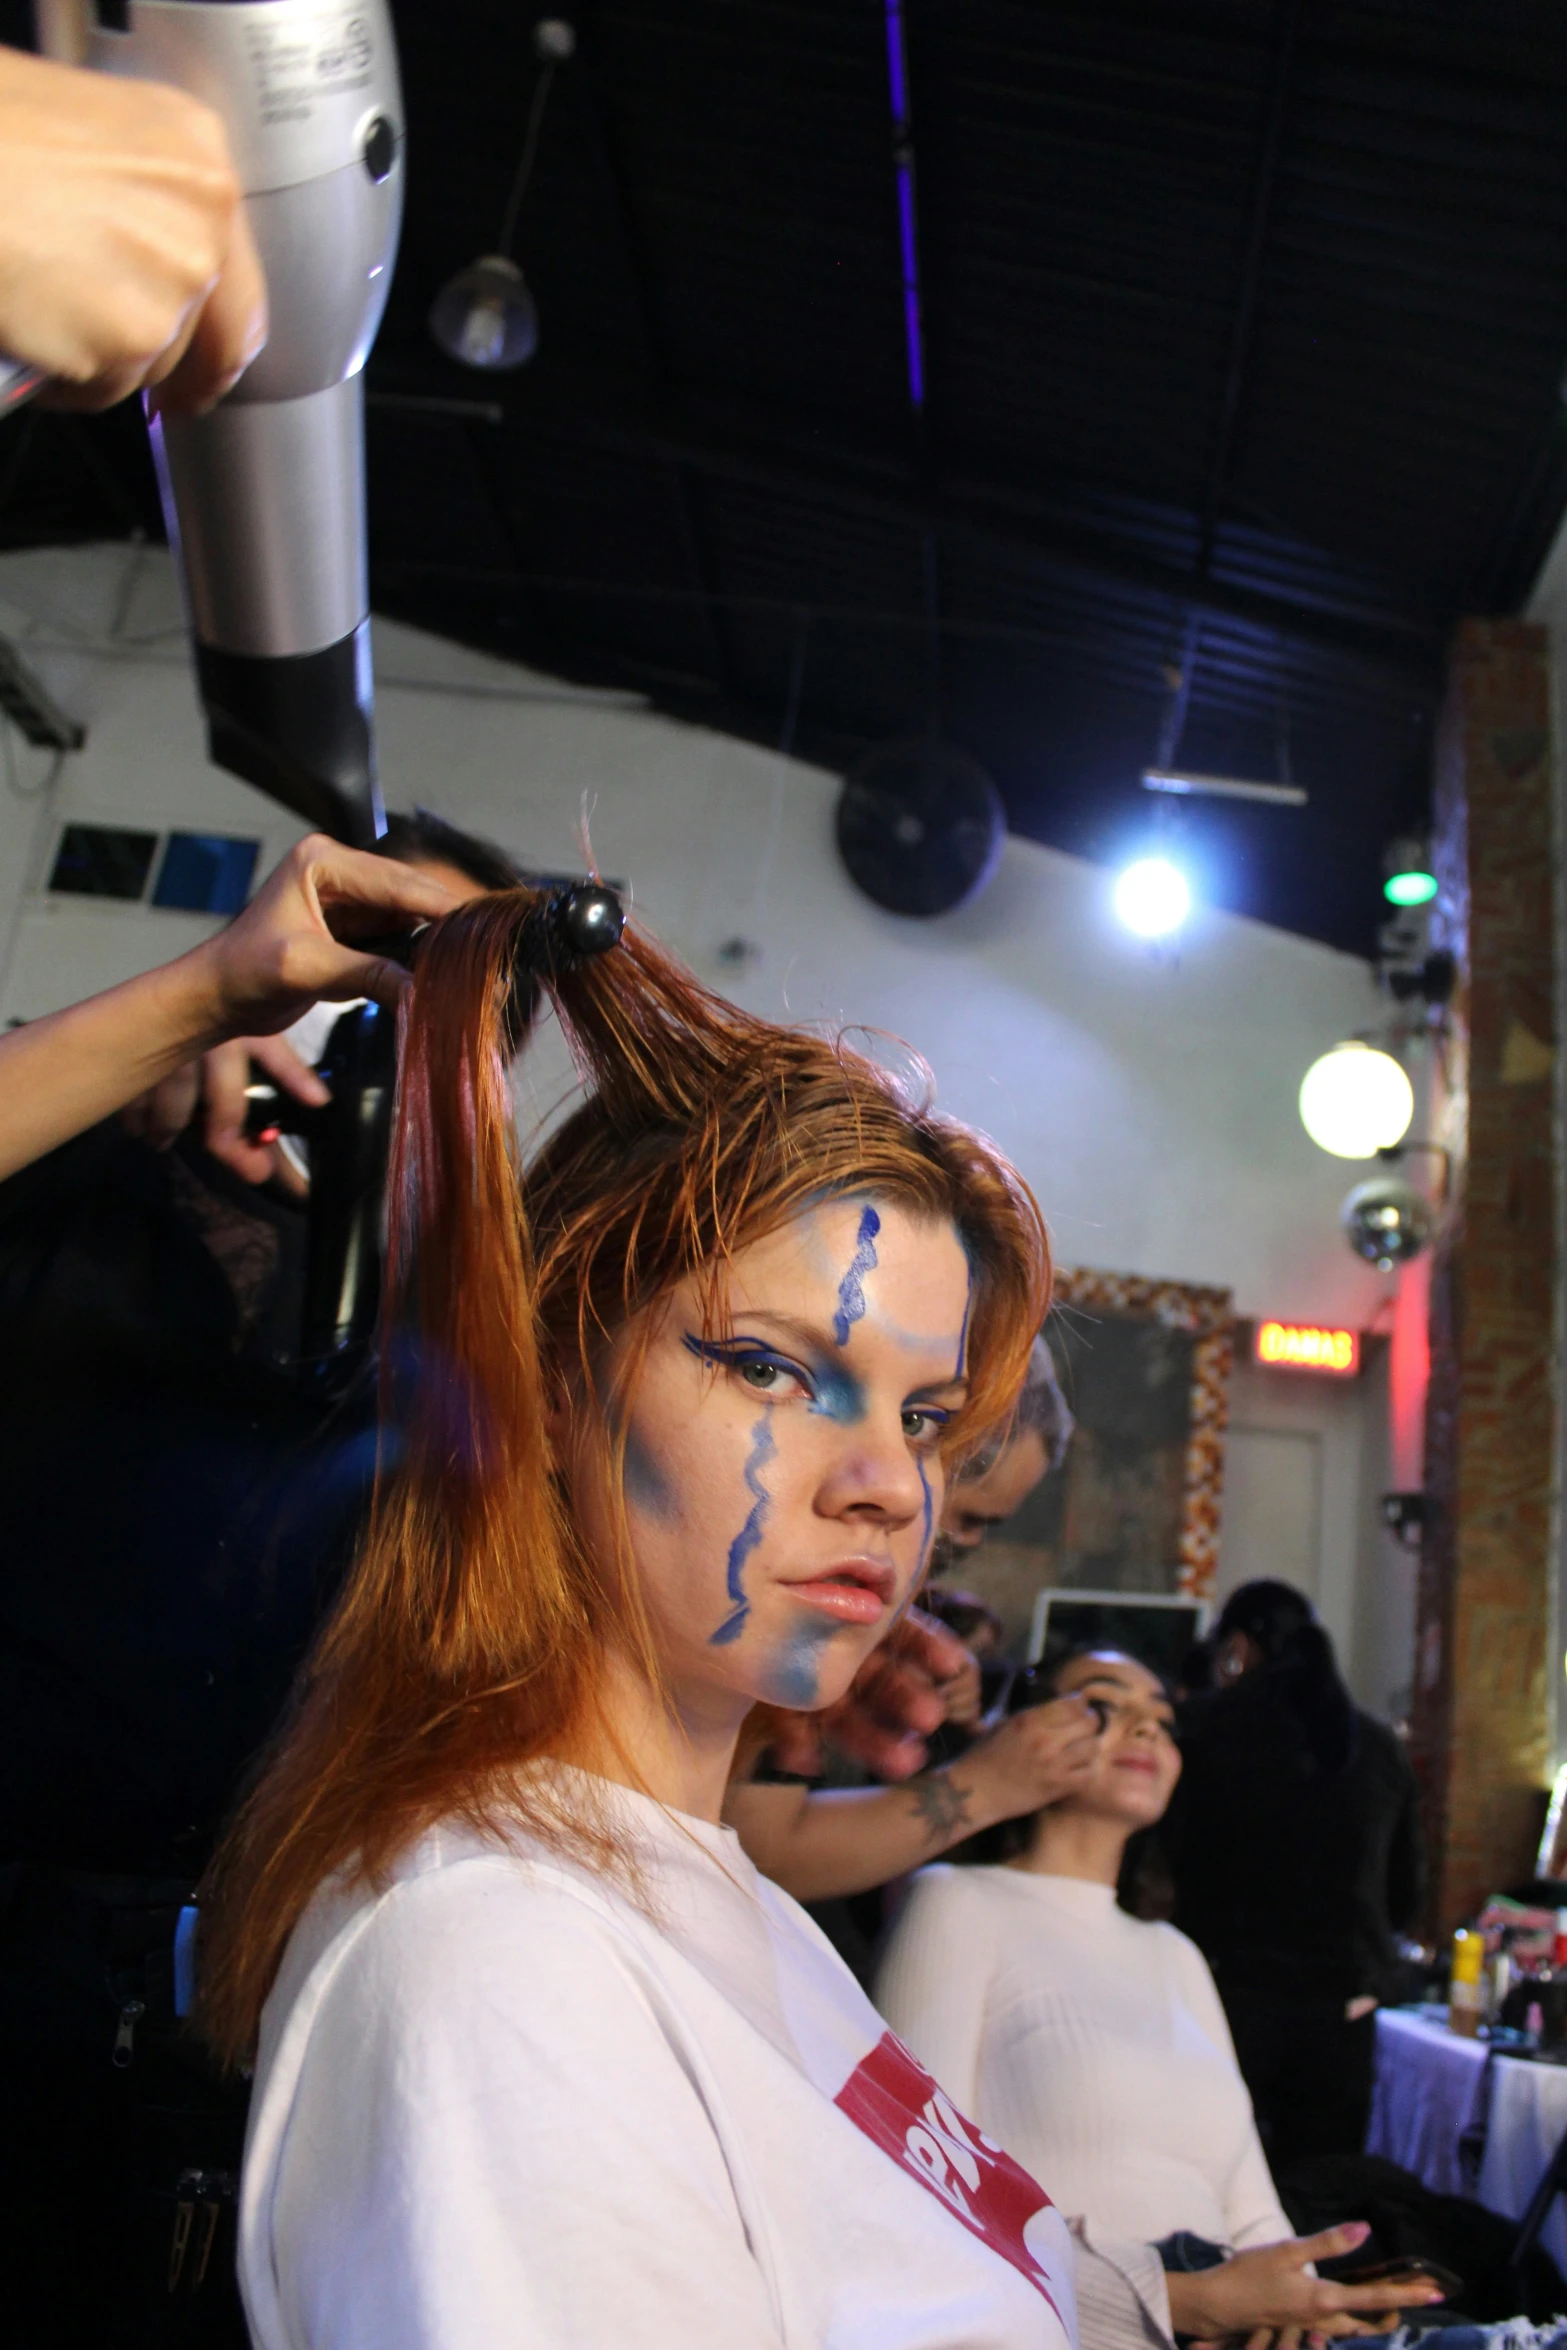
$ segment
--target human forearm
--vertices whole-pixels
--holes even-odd
[[[756,1867],[799,1900],[814,1901],[861,1893],[927,1863],[965,1837],[1009,1815],[999,1775],[965,1758],[892,1788],[809,1791],[803,1788],[764,1785],[732,1787],[724,1813]]]
[[[404,974],[382,954],[346,943],[344,934],[378,932],[438,917],[451,909],[451,893],[427,875],[313,836],[296,844],[236,920],[177,961],[0,1038],[0,1177],[10,1173],[140,1096],[205,1049],[231,1038],[278,1033],[316,1001],[370,995],[393,1004],[404,983]]]
[[[0,1178],[6,1177],[124,1106],[218,1040],[225,1031],[211,990],[187,956],[70,1008],[29,1023],[0,1038]]]

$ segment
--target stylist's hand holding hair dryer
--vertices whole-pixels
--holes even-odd
[[[395,962],[356,943],[438,918],[452,909],[453,893],[429,874],[310,835],[288,853],[246,909],[232,923],[179,959],[76,1006],[29,1023],[0,1039],[0,1180],[126,1105],[210,1047],[235,1037],[276,1035],[319,1000],[397,1002],[408,978]]]
[[[144,388],[169,412],[199,412],[220,400],[260,351],[268,334],[265,288],[222,122],[212,110],[175,88],[81,70],[0,46],[0,352],[46,374],[55,404],[102,409]]]

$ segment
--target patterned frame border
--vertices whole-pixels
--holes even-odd
[[[1211,1599],[1216,1576],[1221,1517],[1229,1383],[1234,1347],[1233,1291],[1095,1270],[1057,1267],[1054,1284],[1054,1304],[1147,1319],[1197,1335],[1193,1361],[1177,1591],[1205,1603]]]

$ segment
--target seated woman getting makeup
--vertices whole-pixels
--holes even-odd
[[[1079,1695],[1103,1720],[1092,1769],[1063,1799],[966,1847],[977,1865],[937,1865],[917,1877],[878,1974],[876,2001],[895,2031],[984,2132],[1008,2146],[1137,2289],[1145,2335],[1209,2338],[1278,2333],[1283,2342],[1365,2331],[1370,2314],[1441,2298],[1434,2288],[1340,2285],[1315,2278],[1309,2264],[1355,2251],[1368,2232],[1357,2223],[1296,2240],[1274,2191],[1213,1979],[1196,1947],[1169,1925],[1142,1920],[1117,1905],[1129,1843],[1163,1816],[1180,1772],[1172,1699],[1157,1676],[1127,1656],[1079,1653],[1033,1675],[1025,1697]],[[1123,2302],[1110,2306],[1090,2291],[1079,2298],[1084,2350],[1132,2339]]]
[[[1072,2337],[1072,2260],[1065,2225],[1044,2194],[913,2062],[796,1904],[758,1875],[719,1816],[739,1737],[753,1706],[814,1710],[840,1699],[924,1572],[951,1461],[1007,1418],[1048,1299],[1047,1245],[1028,1189],[995,1152],[844,1045],[760,1022],[708,994],[642,934],[574,963],[540,892],[487,896],[424,933],[407,1021],[391,1170],[381,1478],[361,1556],[305,1671],[294,1715],[233,1829],[205,1894],[200,2005],[212,2041],[256,2077],[240,2215],[241,2278],[257,2350],[599,2350],[613,2342],[706,2350],[1064,2350]],[[541,979],[584,1071],[586,1098],[520,1166],[504,1076],[539,993]]]

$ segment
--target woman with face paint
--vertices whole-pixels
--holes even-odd
[[[572,968],[539,892],[489,896],[424,934],[407,1022],[391,1181],[381,1477],[360,1560],[305,1672],[295,1716],[232,1831],[205,1897],[200,2001],[209,2037],[257,2075],[240,2217],[241,2281],[258,2350],[534,2350],[619,2343],[753,2350],[1067,2350],[1073,2278],[1063,2222],[1030,2177],[969,2122],[893,2038],[803,1912],[755,1872],[719,1815],[738,1739],[755,1708],[816,1708],[840,1699],[923,1575],[951,1463],[1007,1418],[1048,1299],[1048,1255],[1035,1203],[999,1155],[843,1045],[760,1022],[708,994],[642,935]],[[537,990],[515,984],[520,962],[543,979],[588,1083],[583,1103],[519,1169],[503,1073]]]

